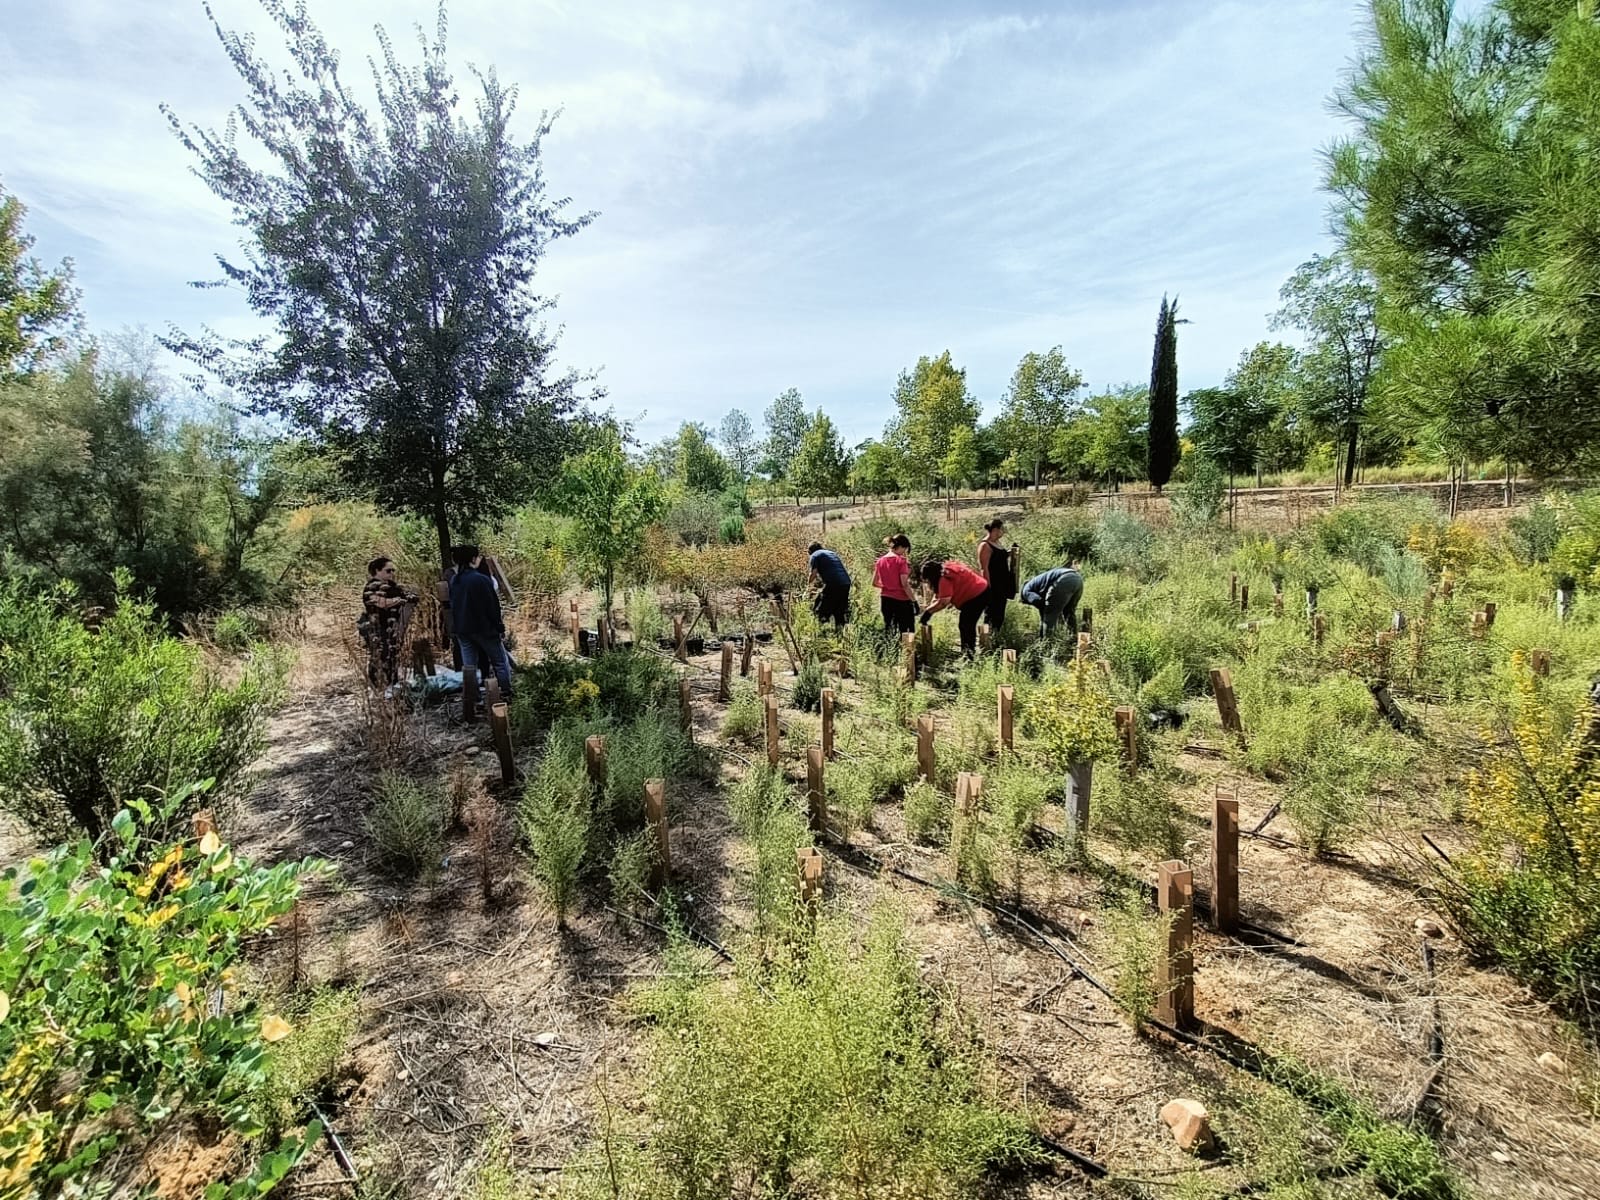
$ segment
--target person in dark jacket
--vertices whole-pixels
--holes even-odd
[[[463,671],[492,670],[499,682],[502,698],[509,700],[512,693],[511,669],[504,642],[505,627],[497,588],[493,579],[478,569],[482,559],[477,545],[463,545],[455,548],[452,554],[458,569],[450,585],[450,600],[455,636],[461,652]]]
[[[1041,632],[1044,637],[1050,637],[1064,617],[1072,635],[1076,637],[1078,630],[1076,610],[1084,588],[1083,575],[1071,566],[1051,569],[1031,578],[1023,585],[1020,596],[1021,602],[1039,609],[1041,616]]]
[[[810,581],[820,583],[821,588],[813,603],[813,610],[819,622],[825,624],[831,619],[841,630],[849,620],[849,602],[851,579],[840,556],[835,551],[824,549],[820,543],[812,543],[809,550]]]

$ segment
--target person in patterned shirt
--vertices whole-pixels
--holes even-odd
[[[399,625],[404,605],[416,602],[416,595],[402,588],[397,581],[395,565],[391,559],[381,556],[368,563],[369,578],[362,594],[363,614],[369,651],[369,682],[376,688],[387,687],[399,680]]]

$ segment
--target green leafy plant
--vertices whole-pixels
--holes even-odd
[[[817,658],[811,657],[804,661],[794,683],[791,701],[794,708],[803,711],[820,711],[821,691],[828,686],[826,674]]]
[[[262,933],[294,905],[301,877],[321,864],[293,863],[265,869],[235,856],[215,833],[175,843],[163,835],[191,810],[201,790],[185,787],[155,807],[140,802],[113,814],[101,848],[85,840],[54,850],[0,875],[0,1060],[0,1189],[53,1197],[95,1180],[115,1179],[130,1164],[121,1157],[130,1144],[157,1131],[178,1111],[205,1114],[252,1138],[265,1131],[257,1100],[269,1074],[269,1047],[297,1034],[291,1024],[240,995],[236,972],[243,942]],[[296,1161],[307,1138],[288,1141],[280,1151]]]
[[[906,789],[904,800],[904,818],[908,832],[914,839],[926,842],[933,841],[936,834],[948,827],[950,818],[950,800],[932,784],[925,781],[918,781]]]
[[[589,848],[591,821],[592,788],[581,763],[564,756],[549,755],[526,789],[521,810],[522,829],[532,857],[532,869],[556,913],[558,928],[567,928],[567,917]]]
[[[1102,674],[1088,660],[1075,660],[1067,666],[1067,680],[1042,690],[1030,704],[1025,715],[1026,724],[1044,752],[1053,769],[1064,772],[1075,763],[1091,761],[1115,753],[1118,743],[1111,699]]]
[[[206,667],[196,645],[166,635],[151,605],[121,591],[116,608],[92,631],[76,616],[74,590],[65,586],[49,594],[30,594],[13,581],[0,584],[0,755],[0,801],[42,839],[53,840],[85,835],[104,848],[110,820],[123,806],[137,800],[152,801],[166,791],[195,779],[213,779],[211,803],[221,809],[245,791],[248,765],[260,754],[266,715],[278,697],[282,678],[277,664],[268,655],[247,665],[235,683],[226,683]],[[128,577],[119,574],[119,588],[127,589]]]
[[[294,1035],[269,1044],[264,1067],[264,1078],[256,1093],[255,1106],[260,1122],[270,1135],[279,1136],[305,1117],[307,1105],[333,1080],[343,1061],[359,1015],[359,994],[352,988],[319,987],[285,999],[280,1013],[294,1029]]]
[[[739,684],[734,687],[723,719],[722,734],[727,740],[752,744],[760,740],[763,730],[764,714],[761,700],[754,687],[748,684]]]

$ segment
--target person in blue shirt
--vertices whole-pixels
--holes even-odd
[[[512,694],[511,669],[504,642],[505,627],[495,580],[478,568],[483,559],[476,545],[461,545],[452,550],[458,569],[449,587],[454,634],[461,653],[463,671],[492,670],[499,682],[502,698],[508,702]]]
[[[1074,566],[1052,568],[1031,578],[1023,585],[1019,599],[1022,603],[1038,608],[1041,614],[1041,631],[1043,636],[1050,637],[1064,617],[1072,635],[1076,637],[1078,630],[1076,611],[1084,586],[1083,576]]]
[[[841,630],[849,620],[849,602],[851,579],[840,556],[835,551],[824,549],[820,543],[812,543],[809,550],[810,583],[820,583],[820,589],[813,603],[813,610],[819,622],[825,624],[831,619]]]

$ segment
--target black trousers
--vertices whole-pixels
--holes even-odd
[[[813,604],[813,611],[820,623],[824,624],[831,620],[841,629],[848,622],[850,585],[833,585],[823,584]]]
[[[975,657],[977,642],[977,627],[989,608],[991,588],[985,590],[958,607],[959,621],[959,633],[962,651],[969,659]]]
[[[991,584],[987,594],[988,599],[985,614],[985,621],[996,634],[1003,627],[1008,602],[1008,598],[1003,591]]]
[[[915,631],[915,608],[912,601],[895,599],[886,596],[881,598],[880,607],[886,631],[893,633],[908,633]]]

